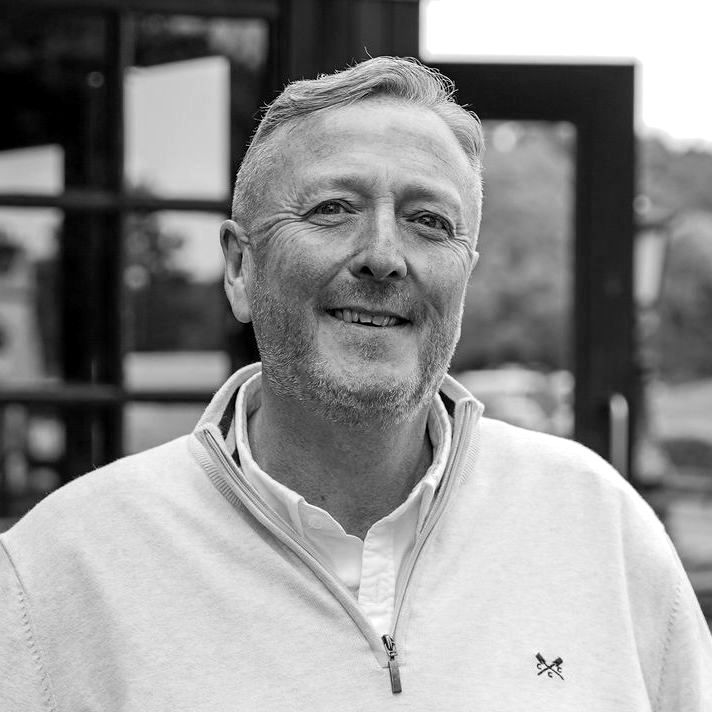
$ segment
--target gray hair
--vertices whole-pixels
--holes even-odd
[[[484,143],[480,121],[475,114],[454,101],[455,88],[452,81],[436,70],[423,65],[415,59],[379,56],[332,74],[324,74],[313,80],[300,80],[288,84],[279,96],[266,108],[237,174],[232,205],[232,218],[247,223],[256,201],[265,188],[266,168],[271,162],[269,137],[279,128],[318,111],[348,105],[374,97],[391,98],[429,109],[443,120],[453,133],[464,152],[477,178],[481,175],[481,155]],[[481,204],[481,181],[477,180],[478,189],[474,197]]]

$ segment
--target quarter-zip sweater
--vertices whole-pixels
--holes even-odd
[[[454,417],[452,449],[439,491],[397,584],[394,626],[384,643],[345,587],[322,563],[289,524],[270,510],[246,481],[223,439],[234,413],[234,396],[246,375],[238,371],[216,395],[193,434],[83,476],[45,499],[0,539],[0,711],[49,711],[365,710],[612,711],[708,712],[712,707],[712,643],[694,594],[664,529],[638,495],[597,456],[577,444],[482,418],[473,426],[477,403],[453,381],[446,378],[441,394]]]
[[[424,524],[443,474],[451,446],[451,426],[448,414],[439,396],[434,399],[428,416],[426,437],[430,439],[433,455],[431,464],[404,501],[393,511],[373,524],[363,539],[346,533],[341,525],[324,509],[306,501],[304,497],[270,477],[253,458],[248,436],[248,419],[259,406],[261,398],[261,376],[259,364],[253,364],[255,372],[239,389],[236,401],[234,424],[228,431],[226,444],[239,460],[243,475],[269,507],[310,543],[317,556],[351,591],[374,628],[387,634],[391,629],[398,574],[414,545],[418,532]]]

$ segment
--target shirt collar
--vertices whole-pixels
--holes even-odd
[[[248,420],[261,403],[261,373],[257,372],[250,376],[239,389],[235,402],[233,427],[229,429],[226,439],[229,450],[237,452],[244,475],[267,503],[300,534],[304,533],[304,523],[302,513],[305,509],[323,511],[314,505],[307,503],[304,497],[268,475],[253,458],[248,437]],[[427,431],[432,444],[433,459],[424,476],[418,481],[405,501],[388,516],[397,515],[406,505],[415,506],[418,499],[418,530],[423,524],[443,475],[449,457],[452,437],[452,427],[449,415],[439,395],[434,398],[428,414]]]

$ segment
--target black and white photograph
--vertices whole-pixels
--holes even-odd
[[[712,104],[708,95],[712,6],[692,0],[665,7],[637,0],[588,3],[451,0],[0,0],[0,561],[0,712],[712,712]]]

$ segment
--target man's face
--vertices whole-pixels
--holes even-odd
[[[371,100],[314,114],[273,136],[275,161],[257,216],[251,221],[250,242],[243,269],[248,302],[263,363],[263,371],[275,393],[310,404],[329,419],[350,424],[407,420],[429,403],[444,377],[459,335],[464,293],[474,262],[477,179],[457,141],[445,123],[432,112],[390,100]]]

